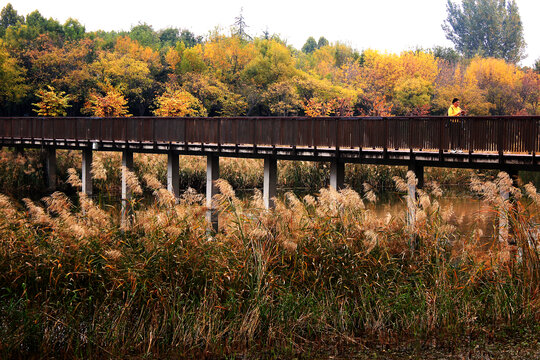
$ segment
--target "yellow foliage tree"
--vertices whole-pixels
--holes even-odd
[[[56,92],[55,88],[51,86],[47,85],[48,90],[41,89],[35,94],[41,99],[39,102],[32,104],[37,108],[33,110],[40,116],[66,116],[67,114],[66,108],[72,107],[67,103],[72,99],[70,95],[65,95],[65,91]]]
[[[468,80],[464,78],[463,69],[463,65],[453,65],[447,62],[440,62],[440,71],[439,76],[436,82],[434,97],[431,103],[433,113],[437,115],[447,115],[447,111],[453,98],[457,98],[461,99],[461,107],[467,110],[468,115],[488,115],[492,106],[486,99],[485,91],[477,86],[476,82]]]
[[[415,109],[426,106],[426,99],[431,98],[433,85],[438,73],[437,59],[431,54],[420,52],[404,52],[400,55],[383,53],[373,50],[365,50],[364,55],[364,67],[355,73],[361,79],[353,79],[349,76],[349,81],[359,84],[362,88],[369,108],[375,109],[375,102],[377,108],[384,109],[394,108],[394,111],[398,114],[410,113]],[[396,105],[391,107],[390,103]]]
[[[514,65],[506,62],[501,59],[476,57],[472,60],[465,73],[465,81],[470,84],[474,85],[485,92],[486,99],[491,105],[491,114],[496,115],[510,115],[519,113],[523,110],[521,102],[519,98],[519,91],[524,73]]]
[[[226,82],[233,82],[238,80],[238,76],[245,67],[256,55],[256,51],[253,43],[242,41],[238,36],[228,37],[221,35],[215,35],[210,41],[205,44],[203,57],[205,61],[213,71],[215,75],[219,79]]]
[[[337,98],[326,101],[321,101],[315,98],[313,98],[306,101],[303,105],[304,111],[307,117],[313,117],[338,116],[343,116],[345,117],[353,115],[353,103],[351,99],[341,98]]]
[[[166,92],[157,98],[155,102],[157,107],[154,111],[154,115],[159,116],[188,117],[207,116],[207,112],[201,102],[190,93],[182,89],[176,89],[168,88]]]

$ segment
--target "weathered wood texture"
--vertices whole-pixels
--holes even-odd
[[[362,117],[348,118],[328,117],[316,118],[294,117],[267,117],[211,118],[168,118],[146,117],[114,118],[70,118],[18,117],[0,118],[0,139],[98,141],[117,142],[239,144],[289,146],[301,146],[398,149],[451,149],[453,136],[459,138],[459,147],[463,150],[478,152],[538,152],[540,148],[539,134],[540,116],[494,116],[490,117],[460,117],[456,123],[447,117]]]

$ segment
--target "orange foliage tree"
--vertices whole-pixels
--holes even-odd
[[[109,87],[104,96],[96,93],[91,94],[84,107],[83,111],[88,114],[99,117],[127,117],[131,116],[128,111],[127,101],[120,90],[112,87]]]

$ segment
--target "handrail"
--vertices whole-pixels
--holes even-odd
[[[402,117],[223,117],[201,118],[151,117],[107,118],[89,117],[0,117],[0,139],[17,140],[21,139],[61,141],[65,140],[101,142],[172,143],[188,144],[193,143],[225,145],[278,146],[292,147],[349,148],[378,148],[386,152],[393,149],[446,151],[452,149],[473,152],[516,153],[529,153],[535,155],[540,149],[539,133],[540,116],[470,116],[455,118],[422,116]]]

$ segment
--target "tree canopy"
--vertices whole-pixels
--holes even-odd
[[[463,0],[461,6],[449,0],[447,4],[447,18],[443,25],[447,38],[453,42],[457,50],[466,57],[470,58],[476,55],[499,58],[516,64],[525,57],[525,43],[523,33],[523,28],[516,0]]]
[[[37,11],[21,17],[10,4],[1,11],[4,34],[0,37],[0,116],[30,114],[63,102],[62,109],[54,112],[74,116],[88,114],[99,116],[156,115],[214,116],[277,115],[283,116],[372,115],[383,116],[421,114],[444,115],[452,98],[459,97],[470,115],[505,114],[540,114],[540,72],[538,62],[534,68],[519,67],[512,61],[471,52],[466,57],[454,49],[439,47],[427,50],[418,49],[395,54],[366,49],[360,52],[346,44],[310,37],[301,52],[268,31],[252,39],[244,35],[246,27],[242,12],[236,20],[237,26],[228,33],[216,30],[204,37],[178,27],[155,29],[147,24],[138,24],[128,31],[87,31],[77,19],[69,19],[63,24],[52,18],[45,18]]]

